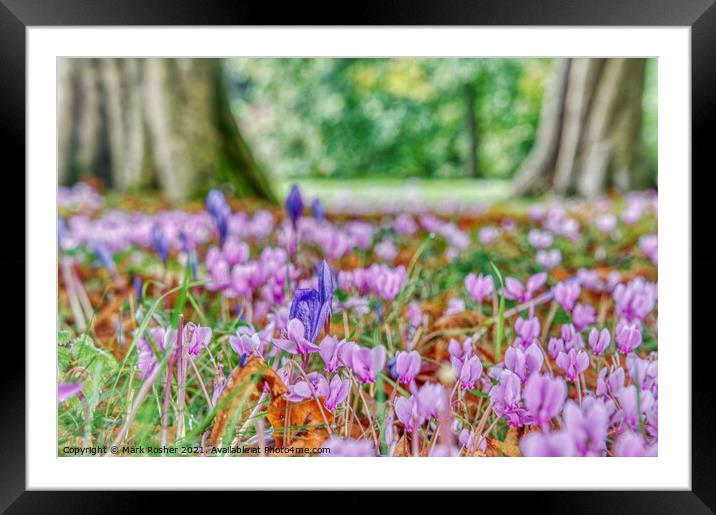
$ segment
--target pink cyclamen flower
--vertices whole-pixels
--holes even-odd
[[[565,350],[564,342],[561,338],[557,338],[551,337],[548,343],[548,352],[552,359],[556,359],[559,354]]]
[[[305,356],[311,353],[318,351],[318,346],[309,341],[305,337],[305,329],[303,324],[298,318],[292,318],[288,323],[286,334],[287,338],[275,338],[272,340],[274,344],[281,349],[291,354],[297,354]]]
[[[482,245],[487,246],[491,244],[496,238],[498,234],[498,230],[493,227],[485,227],[480,230],[478,236],[479,240]]]
[[[331,372],[336,372],[341,365],[339,358],[339,351],[341,346],[336,337],[328,335],[324,337],[319,346],[318,352],[322,359],[323,359],[326,371]],[[343,339],[341,343],[346,342]]]
[[[608,368],[605,367],[600,370],[597,382],[596,395],[600,397],[607,395],[613,397],[617,396],[624,387],[625,383],[625,370],[621,367],[615,369],[610,372]]]
[[[395,370],[400,382],[405,383],[410,383],[419,372],[421,367],[421,359],[420,354],[416,351],[409,352],[397,352],[395,358]]]
[[[270,323],[258,333],[252,327],[246,326],[239,327],[236,332],[236,336],[229,336],[229,343],[231,347],[239,356],[250,355],[254,355],[258,357],[263,357],[265,350],[273,335],[275,326],[275,323]]]
[[[420,305],[417,301],[412,301],[414,302],[409,303],[407,309],[407,318],[409,323],[411,327],[416,328],[422,326],[422,320],[423,314],[422,309]]]
[[[370,383],[374,382],[378,373],[384,368],[386,357],[385,346],[379,345],[371,349],[360,347],[352,351],[351,356],[351,367],[354,373],[362,383]]]
[[[492,275],[478,275],[471,273],[465,277],[465,286],[472,298],[476,302],[482,302],[487,297],[492,295],[494,287]]]
[[[61,403],[74,396],[78,394],[82,390],[83,384],[81,383],[62,383],[58,385],[58,403]]]
[[[550,270],[554,268],[560,264],[562,260],[562,255],[560,249],[552,249],[548,250],[539,250],[536,254],[536,260],[540,265],[546,269]]]
[[[608,213],[597,216],[595,224],[600,231],[606,233],[610,233],[616,228],[617,220],[615,216],[611,213]]]
[[[491,388],[489,394],[490,398],[493,403],[493,408],[498,416],[505,418],[512,427],[521,426],[524,421],[524,409],[520,406],[521,390],[521,382],[519,377],[510,370],[504,369],[498,372],[498,383]]]
[[[574,308],[575,304],[579,297],[581,292],[581,288],[578,282],[574,280],[569,280],[558,283],[553,289],[554,297],[564,310],[569,312]]]
[[[584,304],[576,304],[572,312],[572,320],[577,331],[582,331],[586,327],[596,321],[596,312],[593,306]]]
[[[593,351],[595,356],[601,356],[609,345],[611,341],[611,337],[608,329],[605,328],[600,331],[595,328],[592,328],[589,334],[588,339],[589,345]]]
[[[544,249],[550,246],[553,241],[553,237],[551,233],[547,231],[542,231],[538,229],[531,229],[528,234],[528,241],[530,245],[536,249]]]
[[[212,333],[212,329],[208,327],[199,326],[191,322],[190,322],[185,325],[183,335],[185,345],[188,345],[188,353],[193,356],[197,356],[209,343],[211,341]]]
[[[638,322],[630,323],[622,321],[616,326],[616,342],[618,351],[624,354],[628,354],[634,351],[642,342],[641,326]]]
[[[515,322],[515,332],[519,335],[515,340],[514,345],[522,348],[523,350],[530,346],[539,336],[540,329],[540,325],[539,321],[536,317],[532,317],[525,319],[519,316]]]
[[[551,420],[561,412],[567,397],[567,388],[566,384],[562,378],[552,378],[546,375],[535,373],[529,379],[525,385],[523,395],[525,406],[536,425],[543,426],[548,425]]]
[[[413,217],[407,214],[403,213],[396,217],[394,223],[394,227],[396,231],[400,234],[411,236],[417,232],[418,228],[417,224],[413,218]]]
[[[407,398],[405,397],[397,397],[394,402],[394,408],[395,414],[400,422],[403,424],[407,432],[412,432],[423,422],[418,419],[417,408],[417,403],[414,397]]]
[[[448,352],[452,360],[453,359],[459,360],[462,364],[474,354],[472,346],[472,338],[468,338],[461,344],[457,339],[451,339],[448,345]]]
[[[520,449],[523,456],[528,457],[565,457],[576,456],[576,447],[570,434],[563,430],[559,431],[549,432],[534,431],[527,434],[520,441]]]
[[[474,388],[475,384],[482,374],[483,367],[477,356],[472,356],[463,363],[455,358],[452,359],[453,366],[460,380],[462,388],[468,390]]]
[[[154,350],[153,341],[156,346],[158,351],[163,351],[170,346],[176,341],[176,330],[172,329],[152,328],[145,332],[137,342],[137,346],[139,353],[137,366],[143,379],[148,377],[156,364],[157,357]]]
[[[607,409],[602,400],[592,397],[587,397],[581,407],[572,400],[568,400],[562,414],[565,428],[570,434],[577,448],[578,453],[582,456],[602,456],[606,448],[606,442],[609,423],[609,415]]]
[[[327,409],[333,410],[347,398],[351,383],[349,379],[342,380],[339,375],[336,374],[331,380],[329,384],[329,390],[328,394],[325,398],[324,404]]]
[[[329,452],[320,454],[319,457],[376,457],[376,452],[371,440],[344,439],[334,435],[324,442],[323,447],[329,450]]]
[[[640,238],[639,242],[639,246],[642,251],[646,254],[655,266],[658,266],[658,237],[657,233],[652,235],[645,235]]]
[[[505,280],[505,285],[504,294],[506,298],[523,303],[532,299],[537,290],[545,284],[547,279],[547,274],[544,272],[540,272],[528,278],[524,285],[518,280],[512,277],[507,277]]]
[[[441,384],[433,383],[426,383],[415,393],[415,399],[417,403],[417,411],[419,420],[424,420],[430,417],[438,418],[441,412],[447,404],[448,400],[447,393]]]
[[[640,435],[631,431],[626,431],[618,438],[614,446],[614,455],[620,457],[652,457],[657,456],[657,444],[649,445],[645,443],[644,438]]]
[[[519,376],[523,384],[531,374],[539,371],[544,361],[544,357],[541,350],[538,345],[533,343],[524,350],[518,347],[511,347],[507,349],[504,358],[504,366]]]
[[[568,353],[560,352],[556,359],[556,362],[559,367],[566,372],[567,376],[570,381],[575,381],[579,375],[587,369],[589,365],[589,357],[587,353],[583,351],[577,351],[574,349],[570,349]]]

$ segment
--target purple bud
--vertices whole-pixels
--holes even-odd
[[[291,188],[289,193],[286,198],[285,203],[285,209],[291,220],[295,229],[298,220],[302,214],[304,209],[304,203],[298,186],[294,184]]]

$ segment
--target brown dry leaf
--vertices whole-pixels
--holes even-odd
[[[485,451],[476,451],[472,456],[487,457],[520,457],[521,453],[519,447],[519,435],[516,428],[510,428],[503,442],[493,438],[487,437],[487,447]]]
[[[217,413],[207,442],[208,446],[216,446],[220,441],[232,420],[236,416],[236,411],[242,407],[246,409],[251,404],[247,401],[256,401],[263,389],[264,385],[268,384],[272,399],[278,399],[289,391],[277,373],[267,365],[263,359],[256,357],[251,357],[244,367],[237,367],[232,373],[218,401],[219,406],[224,403],[222,410]]]
[[[276,447],[311,448],[318,448],[328,436],[329,431],[326,425],[330,425],[334,419],[334,414],[323,406],[324,399],[319,397],[319,400],[311,399],[298,403],[287,402],[283,396],[275,396],[272,401],[267,412],[267,418],[273,429],[273,437]]]
[[[412,456],[411,447],[407,434],[403,434],[397,443],[393,453],[393,457],[408,457]]]

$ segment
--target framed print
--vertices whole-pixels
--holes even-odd
[[[697,216],[710,185],[692,189],[692,176],[711,181],[708,136],[714,117],[716,7],[707,1],[680,5],[671,2],[545,3],[515,2],[512,8],[455,1],[441,10],[422,2],[404,11],[391,4],[351,20],[305,11],[276,13],[225,5],[124,5],[119,9],[67,0],[51,3],[2,0],[3,146],[24,174],[26,200],[26,235],[9,236],[3,259],[8,271],[26,265],[25,347],[7,344],[2,433],[2,507],[12,512],[132,511],[148,501],[131,490],[315,490],[350,489],[531,490],[514,500],[529,507],[537,494],[557,512],[713,512],[709,359],[692,322],[708,319],[707,301],[692,300],[692,276],[709,291],[711,250],[692,250],[692,235],[709,234],[708,215]],[[17,309],[18,274],[10,272],[6,298]],[[17,214],[7,203],[8,226]]]

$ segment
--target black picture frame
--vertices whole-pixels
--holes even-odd
[[[140,25],[410,25],[691,26],[692,142],[692,277],[699,278],[695,292],[716,292],[714,274],[709,272],[716,263],[716,252],[710,242],[712,210],[708,210],[716,177],[713,171],[712,140],[716,127],[716,0],[461,0],[365,1],[353,6],[336,3],[327,6],[298,3],[277,6],[271,3],[241,3],[234,1],[124,0],[120,1],[78,0],[0,0],[0,145],[3,170],[5,245],[0,245],[0,263],[5,287],[16,293],[1,297],[7,326],[20,327],[15,321],[26,318],[18,311],[32,308],[20,302],[21,276],[15,270],[25,266],[25,225],[15,222],[26,193],[24,175],[12,170],[25,170],[25,125],[26,29],[33,26]],[[515,509],[554,513],[714,513],[716,509],[716,461],[713,424],[716,405],[710,384],[712,334],[699,339],[696,332],[670,344],[692,345],[692,490],[686,491],[533,492],[484,494]],[[25,436],[25,352],[16,333],[11,342],[4,333],[0,389],[0,509],[12,513],[90,513],[131,512],[153,506],[167,512],[173,505],[186,502],[185,492],[162,493],[26,491]],[[707,298],[700,302],[692,295],[692,320],[704,326],[713,307]],[[345,506],[354,498],[360,503],[361,493],[352,492],[340,502]],[[485,497],[480,497],[480,506],[487,506]],[[688,177],[689,170],[674,171]],[[155,503],[149,496],[161,496]]]

